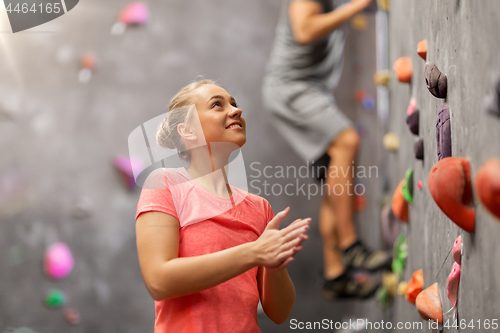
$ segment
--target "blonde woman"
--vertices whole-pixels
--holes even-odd
[[[137,245],[140,265],[145,284],[156,305],[155,333],[174,332],[260,332],[257,321],[257,308],[259,299],[267,316],[276,323],[283,323],[292,311],[295,299],[295,289],[286,269],[307,238],[310,219],[299,219],[282,229],[277,228],[290,212],[289,207],[275,215],[267,201],[228,184],[227,176],[230,153],[246,143],[246,123],[241,110],[227,91],[207,79],[188,84],[172,99],[167,116],[157,131],[157,142],[167,148],[176,148],[180,156],[190,164],[187,170],[183,168],[158,169],[150,174],[141,193],[137,209],[136,222]]]

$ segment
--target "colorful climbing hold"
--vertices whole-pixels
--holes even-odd
[[[398,281],[398,277],[395,273],[391,272],[384,272],[382,278],[382,283],[388,291],[389,295],[393,296],[397,293],[396,292]]]
[[[472,205],[472,187],[470,175],[470,165],[468,160],[464,158],[447,157],[436,163],[430,171],[428,179],[429,189],[434,200],[440,209],[456,224],[467,232],[473,232],[475,227],[475,209],[468,205]]]
[[[397,290],[397,294],[400,296],[405,296],[407,287],[407,282],[403,281],[401,281],[398,285]]]
[[[381,286],[377,289],[376,294],[376,298],[379,303],[383,308],[387,308],[389,304],[389,292],[385,286]]]
[[[434,96],[438,98],[446,98],[447,94],[447,76],[439,70],[437,66],[433,62],[429,62],[425,64],[424,75],[427,87],[430,93]]]
[[[415,110],[415,111],[408,115],[406,119],[406,123],[407,123],[411,132],[415,135],[419,135],[419,110]]]
[[[140,2],[134,2],[125,7],[122,11],[119,16],[119,21],[127,25],[141,25],[146,23],[149,17],[148,9],[144,3]]]
[[[407,247],[406,238],[404,234],[400,234],[396,240],[394,244],[393,251],[393,260],[391,268],[396,275],[400,278],[402,277],[404,269],[407,256]]]
[[[389,85],[390,77],[390,72],[387,70],[382,70],[375,73],[373,78],[374,82],[376,85],[387,86]]]
[[[59,242],[54,244],[48,248],[45,254],[45,273],[49,276],[56,279],[60,279],[66,276],[70,273],[73,268],[74,264],[74,260],[70,250],[68,246],[64,243]]]
[[[424,280],[423,271],[422,269],[415,271],[410,279],[407,284],[406,289],[405,296],[406,300],[412,303],[415,303],[417,297],[423,289],[424,284]]]
[[[456,261],[453,265],[452,270],[448,278],[447,295],[450,300],[452,306],[455,306],[458,296],[458,291],[460,276],[461,266]]]
[[[375,100],[370,96],[366,94],[363,98],[362,101],[363,104],[366,109],[371,110],[375,107]]]
[[[382,9],[387,11],[389,8],[390,1],[388,0],[377,0],[377,6]]]
[[[50,290],[45,299],[45,302],[47,306],[52,307],[61,307],[65,302],[65,297],[63,293],[59,290],[53,289],[54,290]]]
[[[367,134],[368,130],[366,127],[360,124],[357,124],[356,126],[356,130],[358,134],[358,135],[363,136],[365,136]]]
[[[386,149],[393,151],[397,150],[399,147],[399,140],[396,134],[392,132],[388,132],[390,133],[385,134],[383,138],[383,143]]]
[[[356,14],[356,15],[352,17],[351,22],[352,26],[356,29],[359,30],[363,30],[367,27],[368,23],[367,18],[362,14]]]
[[[404,199],[403,195],[402,190],[405,180],[404,178],[398,185],[395,191],[394,192],[392,202],[392,210],[395,216],[400,220],[404,222],[408,222],[408,202]]]
[[[389,201],[383,208],[381,212],[381,222],[383,238],[385,244],[389,247],[393,247],[396,240],[400,233],[399,226],[399,222],[392,210],[392,205]]]
[[[422,59],[426,60],[427,54],[427,41],[425,40],[423,40],[419,42],[417,46],[417,52]]]
[[[475,186],[477,194],[482,204],[495,216],[500,219],[500,161],[496,159],[490,159],[484,163],[484,164],[478,171],[475,180]]]
[[[133,170],[142,170],[142,164],[141,160],[137,159],[131,159],[123,156],[119,156],[114,159],[114,165],[119,171],[122,177],[123,183],[130,189],[134,188],[136,184],[135,181]]]
[[[417,184],[418,189],[421,190],[423,186],[423,184],[422,180],[419,180]]]
[[[442,323],[442,316],[443,318],[441,302],[439,297],[438,284],[434,282],[434,284],[419,293],[416,299],[416,307],[419,313],[423,319],[437,321],[438,323]]]
[[[422,138],[421,138],[417,140],[414,145],[414,154],[416,159],[423,160],[424,158],[424,143]]]
[[[417,108],[416,98],[411,98],[407,109],[407,114],[408,116],[412,114]]]
[[[413,203],[413,175],[413,171],[412,169],[408,169],[405,174],[405,180],[402,189],[402,193],[405,200],[409,203]]]
[[[81,62],[81,68],[78,74],[78,78],[79,82],[84,83],[85,83],[89,82],[95,69],[96,63],[95,57],[92,54],[88,53],[82,57]]]
[[[408,83],[411,81],[412,73],[412,63],[410,58],[408,57],[402,57],[395,61],[393,68],[399,81],[404,83]]]
[[[365,97],[366,93],[364,90],[361,89],[356,91],[355,96],[356,101],[361,102],[362,102],[363,98]]]
[[[67,309],[64,313],[65,318],[69,324],[76,325],[80,324],[81,319],[78,311],[74,309]]]
[[[145,4],[141,2],[134,2],[125,7],[121,12],[119,16],[119,21],[112,26],[111,33],[115,35],[123,34],[127,26],[136,25],[141,25],[145,24],[148,20],[149,16],[149,12]]]
[[[438,161],[446,157],[450,157],[452,154],[451,135],[450,114],[448,106],[445,102],[440,107],[438,115],[438,119],[436,125],[437,152],[438,156]]]
[[[461,235],[459,235],[456,240],[453,247],[453,257],[456,263],[461,264],[462,243],[462,240]]]

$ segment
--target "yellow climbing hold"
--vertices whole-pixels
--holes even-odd
[[[391,150],[397,150],[399,147],[399,140],[396,134],[391,132],[388,132],[383,138],[383,143],[386,149]]]
[[[406,292],[407,284],[407,282],[403,281],[401,282],[400,282],[397,288],[397,294],[401,296],[405,296]]]
[[[390,71],[388,70],[382,70],[375,73],[373,79],[375,83],[375,84],[380,85],[387,86],[389,85],[390,77]]]
[[[390,2],[390,0],[377,0],[377,4],[379,8],[386,10],[390,9],[389,8]]]
[[[354,16],[351,21],[352,25],[355,29],[362,30],[364,30],[367,26],[368,23],[366,17],[362,14],[358,14]]]

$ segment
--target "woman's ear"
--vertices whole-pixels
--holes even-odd
[[[188,140],[193,140],[193,141],[197,140],[197,137],[191,126],[184,124],[186,123],[182,123],[177,126],[177,130],[179,134],[183,139]]]

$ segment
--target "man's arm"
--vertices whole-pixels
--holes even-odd
[[[340,7],[333,11],[326,13],[321,13],[322,9],[321,5],[315,2],[309,1],[293,1],[289,7],[289,12],[292,29],[296,40],[303,44],[307,44],[330,33],[336,29],[342,24],[353,16],[361,11],[370,4],[373,0],[353,0],[342,7]]]

